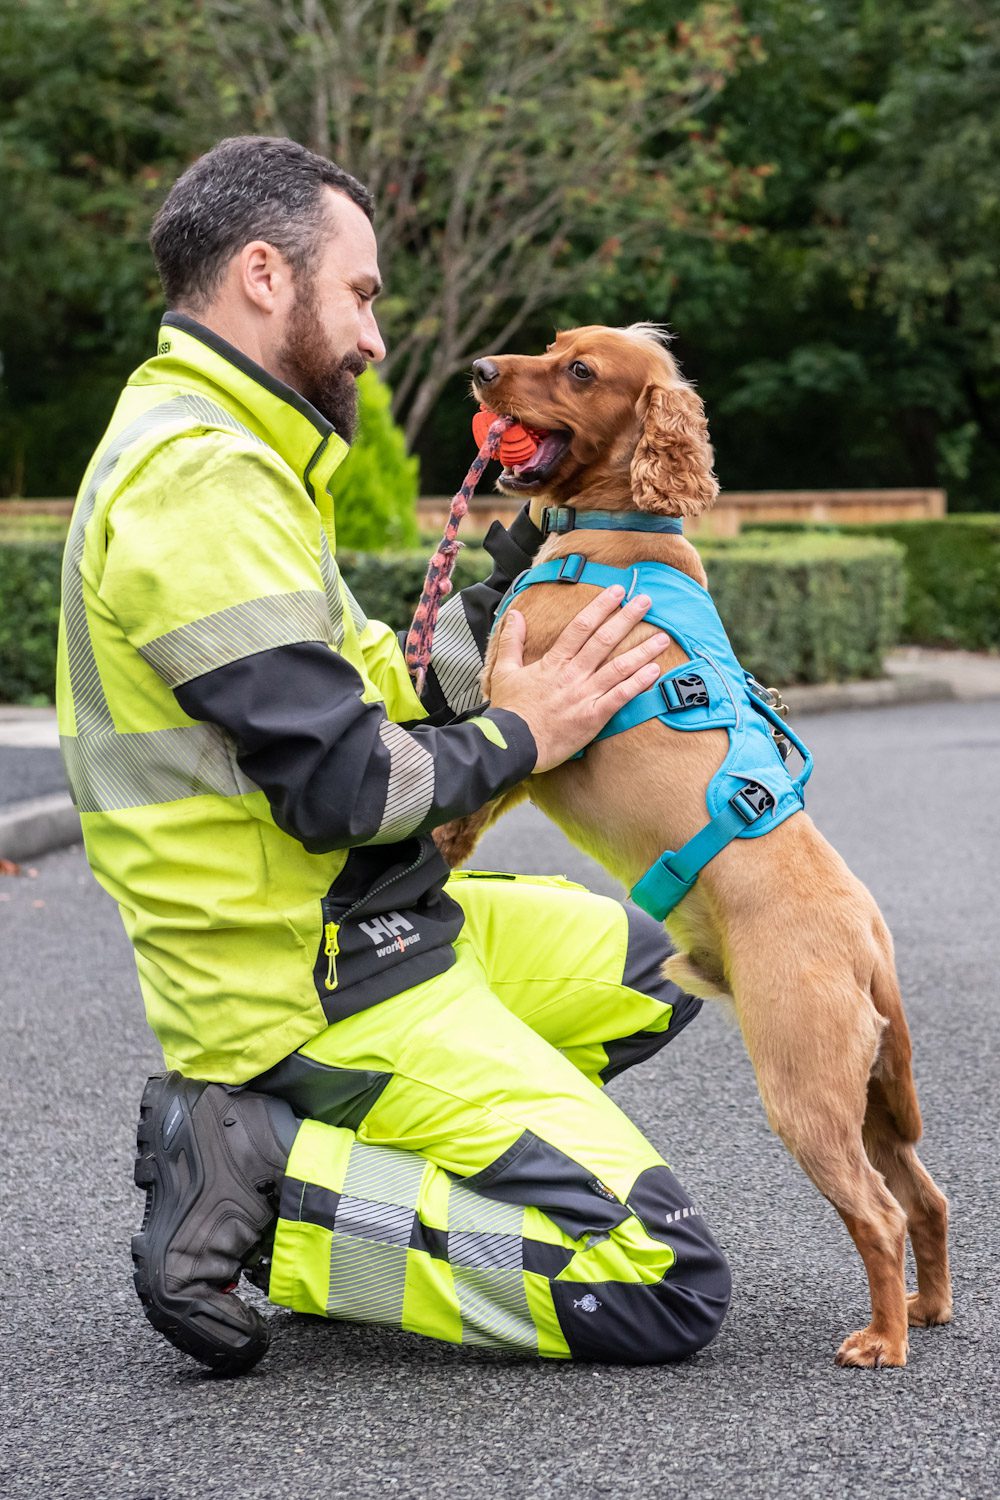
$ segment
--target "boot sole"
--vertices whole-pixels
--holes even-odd
[[[141,1099],[134,1181],[146,1194],[142,1225],[131,1241],[135,1287],[148,1322],[175,1347],[221,1375],[240,1375],[254,1366],[267,1350],[271,1338],[268,1323],[252,1308],[239,1304],[251,1328],[232,1314],[226,1294],[187,1297],[168,1291],[165,1285],[164,1268],[167,1249],[191,1202],[204,1185],[204,1170],[191,1115],[191,1100],[173,1087],[167,1074],[149,1078]],[[186,1163],[188,1182],[181,1176],[180,1159]],[[172,1196],[172,1212],[166,1206]]]

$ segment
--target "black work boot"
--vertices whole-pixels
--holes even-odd
[[[242,1268],[274,1225],[280,1185],[298,1121],[286,1102],[253,1092],[235,1092],[172,1072],[150,1077],[143,1092],[137,1136],[135,1183],[147,1191],[143,1225],[131,1242],[135,1284],[147,1318],[176,1347],[222,1374],[240,1374],[257,1362],[268,1348],[269,1326],[257,1311],[232,1293]]]

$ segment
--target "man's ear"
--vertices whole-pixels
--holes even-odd
[[[640,424],[640,434],[630,469],[633,498],[638,509],[670,515],[693,516],[709,508],[718,496],[719,486],[713,471],[714,456],[702,402],[693,389],[685,385],[649,384],[636,404],[636,414]]]

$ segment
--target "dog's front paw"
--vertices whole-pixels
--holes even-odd
[[[842,1367],[873,1368],[905,1366],[907,1359],[907,1342],[905,1338],[897,1340],[869,1326],[848,1336],[839,1348],[835,1360],[836,1364]]]
[[[949,1323],[952,1317],[952,1302],[950,1297],[930,1295],[918,1292],[907,1296],[908,1323],[912,1327],[926,1327]]]

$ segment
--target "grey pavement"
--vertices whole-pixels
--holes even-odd
[[[103,1500],[280,1500],[530,1496],[662,1497],[666,1500],[825,1500],[843,1495],[905,1500],[993,1500],[1000,1492],[997,1446],[998,1304],[995,1264],[1000,1228],[996,1158],[1000,844],[1000,702],[979,702],[826,714],[799,723],[818,760],[809,810],[879,899],[895,934],[925,1122],[923,1159],[952,1200],[956,1318],[949,1328],[914,1332],[905,1371],[838,1371],[832,1357],[841,1336],[866,1320],[867,1295],[860,1263],[841,1224],[768,1131],[738,1032],[712,1005],[657,1059],[611,1086],[617,1099],[670,1160],[713,1226],[734,1267],[733,1307],[716,1342],[678,1367],[631,1368],[532,1363],[441,1346],[410,1336],[275,1313],[272,1352],[249,1378],[218,1383],[159,1340],[142,1318],[131,1286],[128,1240],[142,1207],[130,1180],[134,1117],[142,1078],[157,1066],[115,906],[92,882],[78,848],[40,859],[36,878],[0,878],[0,1052],[8,1066],[3,1098],[4,1312],[0,1493],[6,1500],[99,1497]],[[616,887],[528,808],[508,817],[480,848],[481,867],[567,873],[609,893]]]

